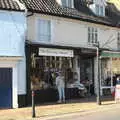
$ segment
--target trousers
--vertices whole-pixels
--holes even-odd
[[[64,87],[58,87],[57,90],[58,88],[59,98],[60,102],[62,99],[64,101],[65,100],[65,96]]]

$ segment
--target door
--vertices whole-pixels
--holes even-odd
[[[11,108],[12,106],[12,68],[0,68],[0,108]]]

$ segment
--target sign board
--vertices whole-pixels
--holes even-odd
[[[73,50],[63,49],[49,48],[39,48],[39,55],[42,56],[52,56],[65,57],[73,57],[74,55],[73,54]]]
[[[82,53],[89,54],[87,53],[95,54],[96,52],[96,50],[92,49],[88,49],[82,48],[81,51]]]
[[[118,84],[117,86],[116,84],[115,93],[115,99],[120,99],[120,84]]]
[[[108,51],[102,51],[101,53],[101,57],[109,57],[116,58],[120,58],[120,52]]]

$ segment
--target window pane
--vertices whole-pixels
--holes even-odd
[[[91,38],[90,27],[88,27],[88,42],[90,43],[91,42]]]
[[[98,37],[97,28],[93,28],[91,27],[92,28],[88,27],[88,42],[91,43],[97,43]]]
[[[72,0],[68,0],[68,7],[70,7],[71,9],[72,5]]]
[[[101,5],[100,10],[100,15],[103,16],[103,7]]]
[[[62,6],[67,6],[67,0],[61,0],[62,4]]]
[[[99,5],[96,5],[96,14],[99,15]]]
[[[95,43],[99,42],[98,41],[98,35],[97,28],[95,28]]]
[[[98,36],[96,32],[95,34],[95,42],[96,44],[98,40]]]
[[[118,44],[117,42],[118,46],[118,49],[120,49],[120,33],[118,32],[117,36]]]
[[[94,28],[92,28],[92,43],[94,43]]]

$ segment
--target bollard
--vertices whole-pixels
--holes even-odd
[[[34,119],[36,115],[35,114],[35,101],[34,100],[35,92],[36,91],[32,90],[32,116]]]

